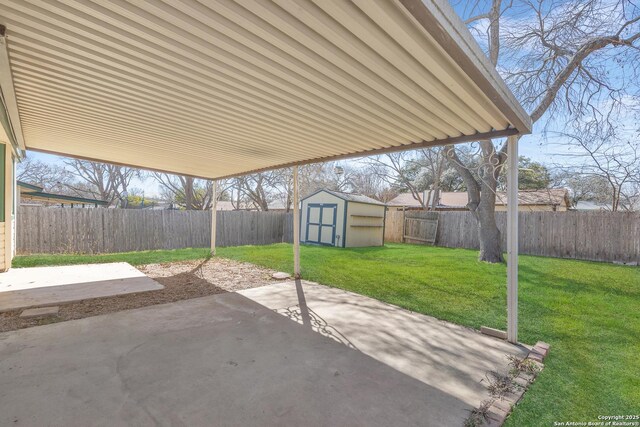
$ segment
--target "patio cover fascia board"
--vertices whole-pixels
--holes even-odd
[[[0,24],[0,125],[0,138],[11,144],[13,151],[17,158],[22,158],[26,149],[21,124],[10,65],[10,61],[7,49],[7,41],[5,35],[6,27]]]
[[[522,107],[490,61],[447,0],[424,1],[420,0],[398,0],[405,6],[407,14],[410,14],[413,19],[442,46],[446,46],[447,53],[467,74],[500,110],[521,134],[529,134],[532,130],[532,121],[530,116]]]
[[[516,129],[508,129],[483,133],[478,133],[471,135],[465,135],[432,141],[425,141],[398,146],[387,147],[383,148],[325,157],[276,165],[213,178],[221,180],[274,170],[317,163],[334,161],[386,154],[411,150],[440,146],[451,145],[496,138],[503,138],[515,135],[523,134]],[[89,161],[104,162],[120,166],[139,168],[154,172],[174,174],[200,179],[211,180],[211,177],[148,167],[137,164],[111,161],[106,161],[99,157],[82,156],[67,154],[57,151],[47,150],[36,148],[30,148],[30,151],[39,152],[48,154],[69,156],[75,158]]]
[[[236,145],[231,134],[216,128],[217,136],[206,141],[190,136],[191,129],[177,110],[165,115],[173,130],[186,132],[184,138],[175,141],[181,148],[171,157],[164,142],[141,143],[137,135],[146,130],[136,122],[150,116],[138,115],[136,109],[140,104],[132,105],[131,122],[114,121],[109,115],[111,104],[93,110],[91,90],[111,89],[106,95],[129,96],[135,92],[113,92],[113,87],[98,85],[85,91],[81,81],[77,87],[62,78],[59,83],[54,72],[71,73],[70,69],[52,61],[50,55],[60,52],[67,54],[83,43],[102,42],[110,31],[125,33],[122,39],[108,38],[113,43],[122,43],[123,48],[130,48],[132,40],[148,49],[139,52],[150,57],[162,51],[159,36],[148,28],[147,14],[154,12],[157,24],[165,20],[167,35],[172,36],[174,23],[166,19],[166,13],[174,6],[185,10],[187,1],[181,1],[171,6],[161,3],[142,6],[126,6],[127,17],[110,12],[110,21],[106,27],[87,30],[82,23],[90,13],[107,13],[102,10],[114,6],[108,2],[97,1],[97,5],[63,6],[51,1],[40,2],[9,0],[0,0],[0,19],[6,14],[8,35],[1,40],[6,52],[7,39],[16,36],[20,47],[10,51],[12,61],[18,61],[17,76],[9,63],[0,61],[0,75],[12,77],[17,84],[18,98],[13,91],[13,84],[4,84],[12,91],[11,104],[25,109],[22,126],[17,113],[11,113],[13,127],[23,128],[26,122],[26,147],[33,150],[87,159],[209,179],[220,179],[297,165],[373,155],[413,149],[528,133],[531,129],[531,120],[513,96],[464,25],[446,1],[432,0],[424,3],[419,0],[356,0],[334,3],[303,1],[291,2],[281,0],[269,5],[290,18],[301,30],[315,36],[321,33],[330,49],[320,55],[310,47],[304,53],[325,61],[330,72],[337,68],[331,48],[361,68],[364,74],[377,72],[370,61],[367,70],[366,60],[378,59],[381,65],[393,68],[382,82],[390,87],[362,84],[360,89],[374,93],[378,102],[392,105],[379,110],[383,114],[408,108],[387,93],[401,93],[393,79],[407,79],[409,61],[413,67],[422,67],[428,75],[429,82],[409,82],[419,88],[432,83],[452,97],[442,102],[426,92],[418,94],[412,100],[422,105],[443,103],[447,105],[446,112],[439,108],[427,109],[423,129],[431,127],[435,123],[451,128],[451,133],[435,136],[425,132],[428,138],[422,138],[412,130],[404,130],[404,116],[393,113],[381,117],[384,121],[396,117],[399,121],[393,125],[395,130],[389,138],[367,126],[362,127],[359,137],[354,136],[357,126],[337,127],[325,126],[313,130],[321,139],[304,139],[288,141],[292,136],[279,127],[266,138],[243,139]],[[328,86],[322,87],[323,92],[315,92],[320,101],[328,100],[341,107],[346,103],[355,103],[362,93],[352,92],[337,96],[328,88],[335,80],[334,75],[323,74]],[[338,28],[352,44],[365,46],[362,40],[371,40],[371,58],[362,59],[330,37]],[[265,19],[262,37],[259,41],[277,49],[291,47],[272,42],[282,35],[276,21]],[[387,57],[377,55],[376,47],[403,46],[402,42],[410,40],[412,46],[401,52],[406,63],[402,66],[389,62],[391,53],[387,50]],[[78,51],[69,63],[77,77],[90,68],[72,68],[81,63],[87,67],[101,67],[99,51],[92,59]],[[238,0],[237,24],[255,22],[251,8],[268,7],[259,2],[254,3]],[[455,90],[441,82],[443,71],[455,69],[455,75],[461,77]],[[249,132],[265,129],[254,127],[259,124],[250,118],[232,131]],[[323,27],[314,26],[309,11],[321,12],[323,21],[317,23],[332,27],[324,33]],[[309,99],[309,90],[296,83],[298,89],[292,96],[299,100]],[[52,23],[43,28],[37,20],[45,9],[39,10],[45,5]],[[483,116],[484,124],[470,131],[473,120],[465,119],[469,114]],[[178,50],[168,57],[176,67],[183,66],[182,51]],[[218,14],[222,8],[237,4],[226,1],[207,5]],[[423,59],[432,57],[442,59],[438,65],[440,74],[432,70],[433,64]],[[292,132],[305,134],[306,128],[302,122],[296,122]],[[375,129],[377,115],[368,115],[359,124],[371,123]],[[128,131],[119,134],[121,139],[109,136],[109,130],[122,130],[123,123]],[[221,59],[232,61],[238,53],[225,46],[229,56]],[[479,103],[488,107],[481,113],[469,112]],[[186,34],[179,28],[183,37],[203,37],[200,32]],[[31,44],[36,36],[41,38],[44,48]],[[144,33],[146,45],[133,37]],[[486,128],[489,122],[500,123],[500,128]],[[253,76],[251,82],[263,84],[267,81]],[[164,132],[159,126],[155,133],[160,140]],[[103,60],[109,60],[114,51],[106,51]],[[57,38],[55,25],[60,25],[61,37]],[[119,30],[129,24],[131,34]],[[99,131],[95,131],[88,117],[92,117]],[[58,112],[56,101],[62,101],[61,109],[65,113]],[[291,71],[293,80],[300,78],[301,74]],[[64,94],[55,94],[58,82]],[[75,101],[79,102],[76,109],[68,106]],[[217,45],[211,55],[221,53]],[[492,119],[486,119],[491,111],[496,112]],[[403,132],[414,137],[399,138]],[[351,117],[334,113],[348,121]],[[407,33],[400,33],[404,27],[409,27]],[[377,24],[388,26],[384,29],[377,28]],[[371,32],[371,38],[365,37],[367,30]],[[146,133],[143,137],[153,137],[154,134]],[[423,43],[424,51],[416,51]],[[318,82],[306,76],[314,85]],[[267,86],[255,86],[260,91]],[[355,30],[349,32],[351,22]],[[12,33],[12,28],[17,28],[18,33]],[[68,52],[66,43],[73,47]],[[40,66],[45,76],[39,75]],[[461,109],[457,110],[452,106],[459,105]],[[263,72],[270,76],[270,69]],[[131,62],[133,68],[139,63]],[[433,97],[426,100],[420,96]],[[325,68],[317,73],[326,73]],[[92,79],[100,74],[91,74]],[[261,162],[263,167],[254,167]],[[213,111],[211,116],[218,120]],[[412,77],[419,79],[419,73]],[[292,94],[281,91],[287,96]],[[17,111],[17,107],[8,110]],[[68,78],[71,74],[63,74]]]
[[[423,141],[409,144],[401,145],[337,155],[324,157],[301,161],[282,164],[274,167],[268,167],[241,173],[223,176],[216,179],[227,179],[255,173],[266,172],[270,170],[286,168],[310,164],[379,155],[431,147],[460,144],[468,142],[507,137],[521,134],[518,129],[511,128],[503,130],[496,130],[489,132],[447,138],[430,141]]]

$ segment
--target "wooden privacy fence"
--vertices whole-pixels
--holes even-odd
[[[101,253],[210,246],[211,211],[198,211],[98,209],[76,209],[20,207],[17,217],[17,250],[19,254],[40,253]],[[258,245],[292,241],[292,213],[279,212],[219,211],[217,217],[216,244],[221,247],[253,244]]]
[[[17,249],[19,254],[38,253],[98,253],[210,246],[211,213],[207,211],[162,211],[105,209],[72,209],[29,207],[20,207],[17,217]],[[600,212],[520,212],[519,217],[519,247],[522,254],[613,262],[640,263],[640,214]],[[435,224],[433,220],[437,215],[436,246],[477,249],[479,245],[475,221],[469,212],[437,212],[406,211],[389,211],[386,216],[385,241],[420,243],[428,239]],[[217,216],[217,246],[258,245],[292,241],[293,218],[291,213],[274,212],[220,211]],[[503,245],[506,249],[506,213],[499,211],[496,215],[498,226],[502,232]]]
[[[427,211],[415,211],[417,210],[403,211],[391,210],[386,213],[385,228],[385,242],[394,242],[417,243],[433,244],[436,239],[436,232],[438,228],[439,212]]]
[[[640,213],[603,212],[519,212],[519,253],[534,255],[599,261],[633,263],[640,263]],[[478,249],[479,245],[476,222],[470,213],[465,211],[447,211],[438,213],[436,245],[445,247]],[[402,233],[401,225],[403,212],[387,212],[385,236],[387,242],[400,242]],[[506,212],[497,212],[496,217],[498,226],[502,233],[502,246],[506,249]],[[407,211],[407,217],[434,213]]]
[[[437,236],[438,222],[439,217],[437,212],[406,212],[404,219],[404,229],[403,233],[404,241],[408,243],[416,243],[435,244]]]

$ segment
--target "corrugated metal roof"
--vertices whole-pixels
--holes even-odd
[[[218,0],[201,3],[194,0],[151,1],[97,0],[0,0],[0,23],[6,26],[9,61],[17,103],[23,137],[27,148],[210,178],[215,178],[299,163],[327,160],[338,156],[371,154],[373,150],[405,148],[420,143],[436,144],[450,137],[460,141],[477,134],[498,131],[529,132],[531,122],[446,1],[392,0],[313,1],[309,0]],[[4,94],[11,82],[0,78]]]

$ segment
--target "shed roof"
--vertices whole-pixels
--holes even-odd
[[[0,0],[0,24],[6,26],[6,37],[0,37],[0,85],[3,95],[4,130],[17,147],[208,178],[219,178],[285,166],[529,132],[532,123],[446,0],[360,0],[338,1],[308,0],[220,0],[205,2],[190,0],[135,2],[114,1]]]
[[[304,197],[302,200],[309,198],[321,192],[325,192],[344,200],[359,203],[386,206],[386,204],[370,197],[361,194],[353,193],[348,193],[325,189],[321,189]]]

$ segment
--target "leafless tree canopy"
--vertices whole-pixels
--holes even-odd
[[[54,165],[29,158],[27,158],[19,163],[17,169],[17,180],[43,187],[45,191],[54,193],[71,195],[71,191],[67,188],[66,184],[72,179],[70,172],[63,167],[58,165]]]
[[[213,191],[213,184],[211,180],[197,179],[191,177],[154,172],[151,177],[159,184],[161,193],[160,195],[162,199],[186,210],[207,210],[211,209],[213,201],[212,195]],[[232,180],[219,180],[216,193],[217,200],[227,200],[229,191],[232,184]]]
[[[464,18],[486,49],[490,60],[500,71],[513,91],[530,113],[533,121],[538,122],[546,113],[547,125],[555,121],[588,116],[602,127],[606,125],[617,110],[628,105],[627,96],[637,96],[640,35],[640,8],[629,0],[610,2],[600,0],[555,2],[526,0],[522,2],[494,0],[489,2],[464,2],[457,6],[464,11]],[[479,160],[473,164],[464,161],[455,147],[449,146],[446,151],[450,163],[463,178],[469,195],[469,209],[478,219],[480,242],[480,259],[491,262],[502,261],[500,235],[495,222],[495,193],[499,177],[506,159],[506,141],[496,145],[494,141],[479,141],[477,151]]]
[[[75,179],[64,184],[67,188],[79,196],[90,197],[106,201],[111,204],[124,199],[134,177],[140,176],[141,171],[137,169],[121,166],[75,159],[65,160],[65,170]]]
[[[609,133],[602,135],[598,133],[598,127],[584,127],[574,133],[561,135],[563,152],[557,156],[564,159],[561,165],[557,163],[556,168],[564,172],[564,184],[571,188],[576,187],[577,197],[602,203],[608,209],[615,211],[621,210],[630,211],[640,208],[640,144],[622,138],[612,137]]]

